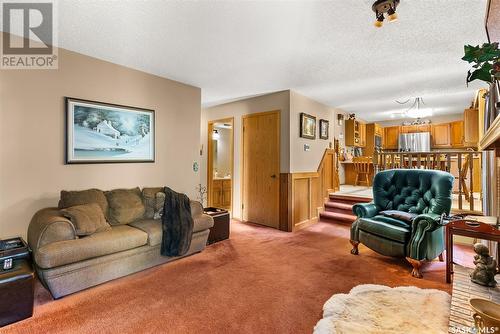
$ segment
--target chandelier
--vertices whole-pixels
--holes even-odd
[[[401,102],[397,100],[395,102],[401,105],[409,105],[411,106],[403,112],[395,112],[390,116],[395,117],[397,114],[403,117],[414,118],[419,118],[428,117],[433,115],[433,110],[430,108],[421,107],[425,105],[424,101],[422,97],[417,97],[413,99],[409,99],[405,101]]]
[[[379,28],[383,26],[383,22],[385,18],[384,14],[386,14],[389,22],[396,22],[398,17],[396,13],[396,9],[400,2],[400,0],[376,0],[372,6],[372,10],[375,12],[376,16],[375,27]]]

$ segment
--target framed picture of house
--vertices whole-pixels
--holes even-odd
[[[300,137],[308,139],[315,139],[316,137],[316,117],[310,115],[305,113],[301,113],[300,116]]]
[[[155,117],[154,110],[112,104],[66,97],[65,101],[66,109],[66,164],[97,163],[151,162],[155,162]]]
[[[320,127],[320,131],[319,135],[320,139],[329,139],[329,122],[328,120],[320,119],[319,123]]]

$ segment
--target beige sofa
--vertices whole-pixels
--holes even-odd
[[[120,277],[180,258],[160,256],[160,249],[162,237],[162,226],[160,220],[147,218],[137,220],[129,224],[113,226],[108,230],[81,237],[77,236],[74,224],[68,219],[63,216],[58,208],[45,208],[35,214],[29,226],[28,233],[28,243],[33,252],[33,258],[38,275],[41,281],[50,291],[55,299],[105,282]],[[192,240],[187,256],[203,250],[207,242],[209,230],[213,225],[213,219],[203,213],[202,205],[198,202],[191,201],[191,212],[194,222]]]

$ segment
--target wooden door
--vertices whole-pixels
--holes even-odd
[[[243,117],[243,147],[242,154],[243,158],[242,193],[242,214],[243,220],[275,228],[279,228],[279,186],[280,164],[280,116],[279,111],[247,115]]]
[[[387,149],[398,149],[398,142],[399,138],[400,128],[399,126],[391,126],[393,127],[388,127],[384,128],[384,148]]]
[[[463,147],[464,143],[464,123],[465,122],[461,121],[450,122],[450,138],[451,146],[454,148],[459,148]]]
[[[479,139],[479,113],[478,109],[466,109],[464,112],[464,146],[469,147],[477,147]]]
[[[431,141],[432,143],[432,147],[437,147],[435,148],[444,147],[450,147],[450,123],[441,123],[443,124],[438,124],[432,125],[432,137]]]

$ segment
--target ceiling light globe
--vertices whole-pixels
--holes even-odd
[[[374,27],[381,28],[383,25],[383,21],[376,20],[374,25],[376,26]]]
[[[398,20],[398,16],[397,13],[394,13],[388,16],[389,23],[390,22],[396,22]]]

